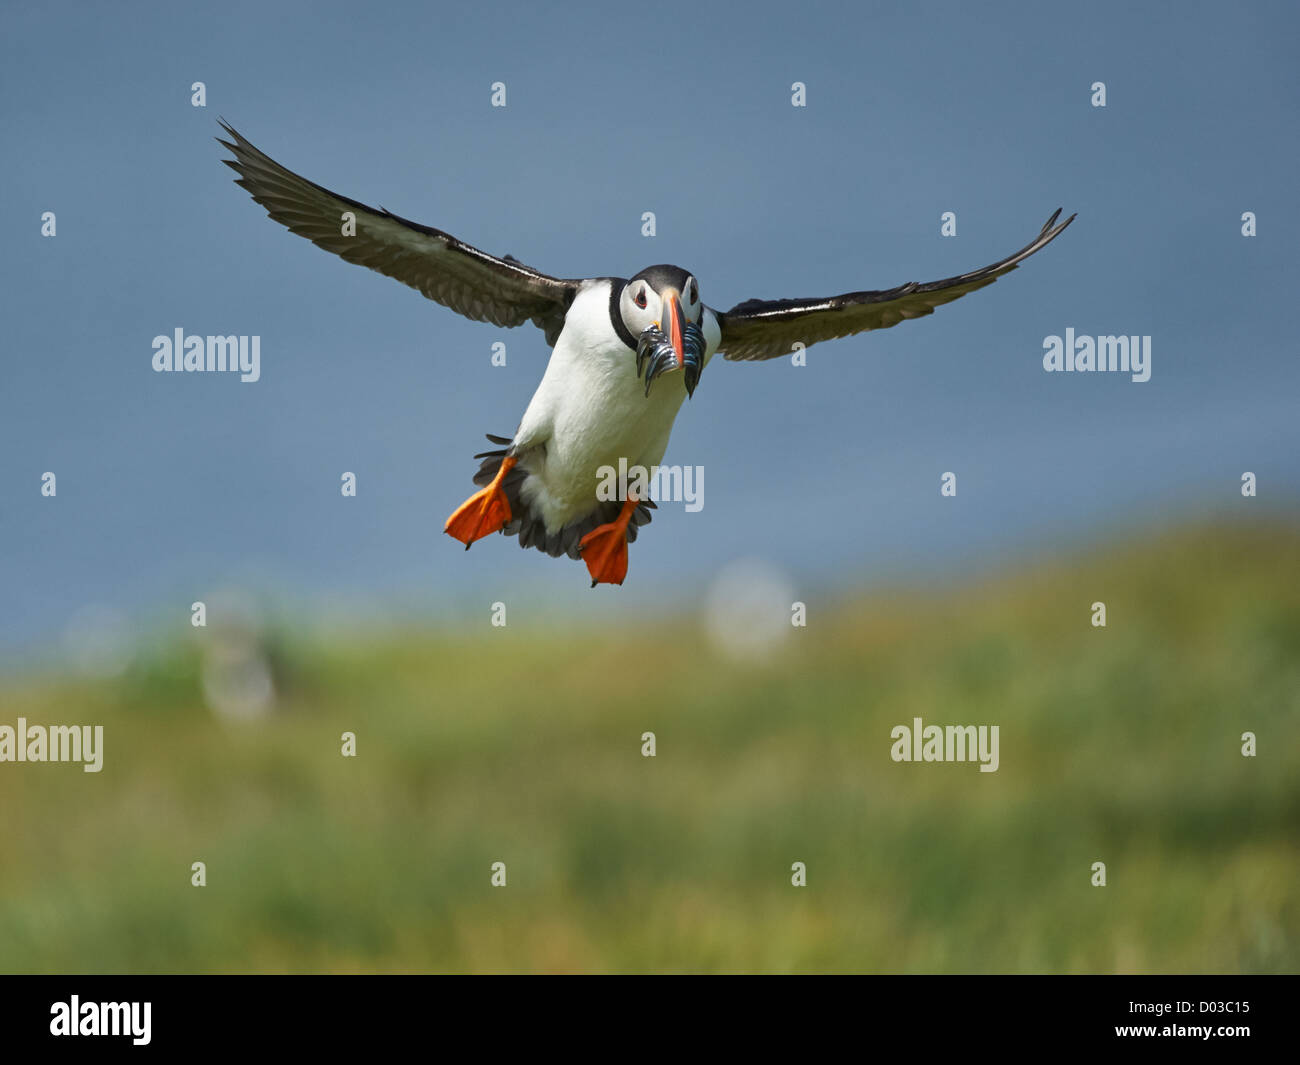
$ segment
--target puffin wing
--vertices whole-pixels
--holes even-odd
[[[564,316],[582,281],[557,279],[525,265],[512,257],[498,258],[469,245],[451,235],[334,193],[279,165],[222,120],[221,125],[232,140],[218,140],[235,158],[222,160],[239,174],[236,183],[244,187],[272,218],[300,236],[354,264],[364,266],[405,283],[431,299],[471,319],[515,328],[530,320],[542,328],[552,346],[563,326]],[[342,216],[349,212],[355,217],[351,223]]]
[[[889,290],[855,292],[821,299],[748,300],[723,313],[715,312],[721,329],[720,350],[728,360],[745,361],[770,359],[791,353],[796,342],[808,346],[820,341],[854,335],[860,332],[894,326],[904,320],[929,315],[936,307],[990,284],[1050,242],[1073,221],[1075,214],[1057,226],[1060,208],[1048,220],[1036,238],[1011,256],[978,270],[944,280],[921,284],[911,282]]]

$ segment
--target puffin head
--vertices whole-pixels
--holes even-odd
[[[638,377],[645,373],[645,390],[648,397],[653,380],[662,373],[682,370],[688,396],[692,396],[702,370],[706,344],[700,325],[703,307],[698,281],[680,266],[656,265],[644,269],[627,282],[620,295],[619,314],[626,331],[635,341]]]

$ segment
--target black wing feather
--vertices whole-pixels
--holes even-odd
[[[465,243],[451,235],[331,191],[283,167],[255,147],[224,120],[220,124],[232,140],[217,140],[234,154],[234,159],[222,160],[239,174],[238,181],[277,223],[353,264],[364,266],[409,285],[424,295],[468,318],[513,328],[531,320],[546,332],[548,343],[553,344],[563,325],[564,315],[583,281],[556,279],[507,256],[500,259]],[[343,212],[355,214],[355,235],[343,236]]]
[[[984,268],[943,280],[922,284],[912,282],[887,290],[854,292],[822,299],[746,300],[724,313],[716,312],[722,335],[719,350],[730,360],[763,360],[789,354],[797,343],[809,346],[816,342],[854,335],[864,331],[890,327],[904,320],[929,315],[936,307],[990,284],[1050,242],[1074,220],[1075,214],[1057,226],[1060,208],[1048,220],[1036,238],[1018,252]]]

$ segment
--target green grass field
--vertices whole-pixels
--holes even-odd
[[[194,646],[160,651],[112,682],[29,681],[0,688],[0,720],[105,725],[105,770],[89,775],[74,765],[0,765],[0,969],[13,972],[464,971],[1275,972],[1300,970],[1300,529],[1282,524],[1117,539],[1116,550],[996,577],[949,592],[874,592],[819,612],[760,668],[719,660],[690,616],[637,636],[573,626],[413,632],[380,641],[281,645],[281,706],[264,721],[226,722],[204,708]],[[928,724],[998,724],[1001,768],[987,775],[972,765],[892,762],[890,729],[920,716]],[[1089,604],[1107,602],[1108,627],[1091,627]],[[358,757],[340,757],[342,731],[357,732]],[[191,887],[191,862],[207,863],[207,887]],[[491,887],[490,865],[506,862],[508,886]],[[640,755],[642,732],[657,733],[657,757]],[[807,887],[791,886],[792,862],[807,863]],[[1258,735],[1258,756],[1242,757],[1242,732]],[[1106,862],[1108,886],[1091,886],[1093,861]]]

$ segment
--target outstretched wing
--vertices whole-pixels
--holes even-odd
[[[928,315],[937,307],[991,283],[1050,242],[1073,221],[1075,214],[1057,226],[1058,208],[1031,243],[1009,257],[978,270],[944,280],[922,284],[911,282],[889,290],[855,292],[822,299],[747,300],[724,313],[717,313],[722,335],[719,350],[730,360],[762,360],[789,354],[797,342],[807,346],[822,341],[895,325],[901,321]]]
[[[235,155],[223,161],[240,175],[237,181],[270,216],[296,234],[356,265],[365,266],[409,285],[427,297],[467,317],[505,327],[515,327],[531,320],[543,330],[552,345],[563,326],[564,316],[582,281],[558,279],[534,270],[509,256],[500,259],[477,249],[440,230],[416,223],[332,192],[288,170],[257,149],[223,120],[220,124],[233,140],[217,140]],[[343,216],[349,211],[355,218],[350,224]]]

